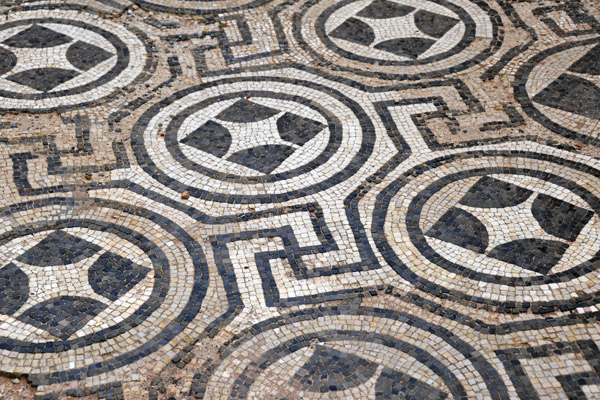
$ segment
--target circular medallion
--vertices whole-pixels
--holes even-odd
[[[205,399],[242,399],[253,398],[280,399],[284,398],[327,399],[453,398],[458,399],[476,398],[480,394],[483,398],[502,399],[506,389],[493,367],[472,347],[444,329],[406,313],[384,309],[362,308],[351,310],[325,308],[321,310],[308,310],[261,323],[221,349],[222,361],[211,369],[211,374],[198,382],[207,382],[191,389],[203,394]]]
[[[11,13],[10,21],[0,25],[0,97],[2,109],[12,109],[38,111],[85,104],[98,100],[131,83],[143,70],[147,57],[145,45],[137,36],[120,25],[84,13],[61,10],[44,10],[44,12],[30,11]]]
[[[207,272],[201,247],[171,220],[149,211],[126,207],[119,203],[97,200],[76,218],[68,215],[69,201],[49,200],[29,214],[16,206],[11,211],[22,216],[22,224],[0,234],[0,348],[4,349],[0,359],[5,370],[9,367],[44,377],[37,379],[46,383],[78,379],[82,376],[93,376],[133,362],[159,349],[181,331],[198,311],[206,290]],[[52,365],[55,372],[43,375],[44,365]],[[85,360],[74,356],[83,350],[86,354]]]
[[[219,201],[269,202],[307,195],[341,182],[356,171],[370,155],[374,138],[374,128],[368,117],[358,104],[333,89],[307,82],[265,77],[231,79],[210,83],[180,92],[153,107],[144,114],[134,129],[132,141],[138,160],[147,172],[162,183],[178,191],[188,190],[193,196],[209,198]]]
[[[498,27],[501,22],[496,13],[484,4],[462,0],[449,1],[443,0],[343,0],[314,2],[299,18],[298,40],[314,55],[338,68],[364,74],[375,74],[382,77],[409,79],[440,76],[467,68],[486,58],[499,46]],[[343,64],[339,62],[340,55],[344,60]]]
[[[166,12],[175,14],[202,15],[214,15],[228,13],[258,7],[270,1],[271,0],[153,0],[149,1],[141,0],[133,0],[133,3],[137,4],[142,7],[162,12]]]
[[[519,69],[514,85],[515,94],[527,114],[546,127],[557,133],[567,137],[600,145],[600,79],[600,39],[595,38],[579,42],[563,44],[545,51],[535,56]]]
[[[415,168],[387,187],[378,197],[375,219],[372,231],[378,247],[388,263],[403,277],[422,289],[437,294],[524,311],[531,305],[538,307],[575,307],[589,301],[595,302],[600,285],[589,285],[589,278],[596,275],[600,250],[600,176],[598,171],[587,166],[548,155],[522,152],[473,152],[435,160]]]

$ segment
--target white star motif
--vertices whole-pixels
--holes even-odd
[[[32,69],[51,68],[56,68],[67,69],[77,71],[79,75],[62,84],[55,87],[50,91],[57,91],[70,87],[74,87],[84,83],[84,81],[103,75],[106,72],[116,63],[116,56],[114,53],[114,49],[108,48],[105,44],[95,40],[93,44],[109,52],[112,56],[87,71],[79,69],[70,63],[67,57],[67,51],[71,45],[77,42],[77,38],[72,38],[70,42],[52,47],[42,48],[19,48],[6,45],[0,39],[0,46],[14,53],[17,58],[17,64],[8,72],[0,76],[0,81],[5,88],[12,91],[31,94],[40,93],[36,89],[5,79],[15,74]],[[63,33],[54,26],[52,28],[39,24],[41,26],[51,29],[56,32]],[[29,26],[24,26],[23,30],[31,27]]]
[[[296,149],[300,146],[284,140],[280,137],[277,126],[277,119],[285,113],[281,112],[267,119],[255,122],[245,123],[240,123],[218,120],[221,125],[228,129],[232,137],[232,142],[228,151],[224,157],[225,159],[231,155],[237,152],[258,146],[267,145],[282,145],[289,146]]]
[[[533,204],[537,195],[533,194],[524,202],[515,206],[500,208],[479,208],[466,206],[458,203],[457,207],[463,209],[479,219],[487,227],[488,237],[488,249],[492,249],[502,244],[516,240],[532,238],[557,241],[565,243],[570,243],[568,241],[549,234],[542,228],[535,218],[531,210]]]
[[[417,12],[426,10],[418,8],[403,16],[381,19],[370,18],[357,15],[361,10],[358,11],[353,17],[369,25],[372,29],[375,36],[374,40],[368,47],[373,56],[381,52],[387,53],[387,57],[392,56],[387,51],[377,49],[374,47],[383,42],[396,39],[408,38],[427,39],[436,41],[432,46],[420,54],[418,58],[426,58],[446,50],[455,45],[455,41],[459,39],[460,35],[460,31],[464,29],[464,24],[460,20],[440,38],[431,36],[421,31],[417,26],[415,20],[415,16]],[[393,53],[393,57],[407,61],[413,59]],[[339,26],[335,26],[328,32],[329,36]],[[332,35],[332,39],[336,41],[345,41]],[[444,16],[456,19],[458,17],[447,15]]]
[[[14,316],[16,317],[26,310],[35,305],[51,299],[63,296],[71,296],[91,298],[105,304],[109,302],[107,298],[96,293],[88,281],[88,270],[103,253],[102,251],[88,258],[74,264],[42,267],[29,265],[16,260],[12,262],[17,266],[27,275],[29,282],[29,298]]]
[[[404,16],[384,19],[374,19],[357,16],[354,17],[370,25],[375,34],[375,41],[368,47],[372,47],[381,42],[393,39],[415,37],[415,38],[438,39],[421,32],[415,24],[414,15],[417,10],[416,10]]]

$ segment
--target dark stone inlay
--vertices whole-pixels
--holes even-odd
[[[44,267],[51,266],[67,265],[75,263],[87,258],[97,253],[101,248],[94,244],[74,236],[63,231],[59,230],[51,233],[36,245],[19,256],[18,261],[31,265]]]
[[[37,68],[23,71],[5,78],[11,81],[19,84],[28,86],[32,88],[43,92],[47,92],[63,83],[68,81],[79,75],[78,71],[59,68]]]
[[[115,55],[95,45],[81,41],[77,41],[68,48],[66,56],[69,62],[75,67],[81,70],[86,71],[92,68],[114,56]]]
[[[366,23],[356,18],[349,18],[328,34],[331,36],[340,39],[367,46],[374,42],[375,38],[375,34],[372,28]]]
[[[311,119],[286,112],[286,113],[277,119],[277,126],[280,137],[284,140],[302,146],[312,139],[323,130],[324,124]]]
[[[149,273],[151,269],[137,264],[126,258],[110,252],[106,252],[93,264],[88,271],[88,277],[90,284],[95,292],[113,301],[118,299],[134,287]]]
[[[0,313],[11,315],[19,309],[27,300],[29,296],[29,281],[26,274],[22,270],[12,263],[11,263],[0,269]]]
[[[600,199],[585,184],[591,177],[596,178],[600,176],[600,171],[592,166],[553,155],[513,149],[509,150],[466,151],[462,153],[442,156],[419,165],[407,171],[378,194],[373,214],[374,218],[370,228],[376,245],[386,261],[399,275],[420,289],[436,296],[454,300],[465,301],[471,305],[484,305],[492,310],[502,313],[514,313],[532,312],[537,314],[572,309],[597,304],[599,292],[577,292],[575,297],[567,299],[558,297],[543,302],[518,299],[506,301],[485,298],[447,287],[445,282],[432,281],[420,274],[402,261],[390,243],[384,227],[390,208],[394,205],[393,199],[404,190],[413,177],[441,167],[448,171],[455,162],[462,163],[466,160],[480,160],[482,167],[451,173],[433,182],[414,197],[409,206],[406,218],[408,235],[423,257],[441,268],[471,280],[524,288],[555,283],[564,284],[583,276],[593,275],[600,267],[600,251],[590,260],[550,274],[526,277],[514,276],[503,276],[482,272],[448,260],[435,251],[428,242],[427,238],[420,228],[420,221],[423,207],[435,193],[449,185],[464,179],[500,174],[521,175],[546,181],[562,187],[582,199],[596,213],[600,213]],[[581,172],[580,183],[558,176],[555,171],[574,169]],[[516,167],[529,164],[527,160],[537,160],[550,164],[545,169],[536,169]],[[495,158],[511,159],[510,166],[493,165]]]
[[[462,383],[453,372],[454,366],[448,364],[448,360],[436,353],[429,353],[430,349],[427,343],[437,343],[441,340],[450,346],[471,363],[476,374],[473,378],[481,381],[489,391],[489,399],[500,400],[508,400],[509,396],[505,385],[495,368],[472,346],[441,326],[428,322],[408,313],[390,309],[360,307],[344,305],[339,305],[332,307],[320,307],[297,311],[263,321],[243,331],[219,349],[220,360],[210,364],[206,373],[196,375],[192,385],[192,393],[201,398],[211,380],[211,376],[225,358],[237,356],[237,350],[258,336],[285,325],[290,325],[312,321],[318,326],[316,331],[302,329],[296,336],[274,341],[274,347],[267,349],[256,349],[261,352],[253,355],[251,360],[242,371],[236,371],[229,396],[230,399],[247,399],[253,385],[263,372],[283,358],[309,346],[355,341],[382,347],[407,354],[428,368],[442,380],[453,399],[467,400],[469,397]],[[333,329],[318,322],[326,315],[358,318],[369,316],[399,321],[423,332],[422,346],[418,347],[402,340],[402,334],[392,329],[387,333],[347,329]]]
[[[531,190],[497,179],[487,176],[483,176],[477,183],[473,185],[460,201],[460,204],[471,207],[486,208],[502,208],[515,206],[524,202],[534,193]]]
[[[215,118],[221,119],[219,120],[240,123],[246,123],[255,122],[267,119],[279,113],[280,111],[274,109],[245,99],[241,99],[226,109],[219,113]]]
[[[62,296],[35,305],[27,310],[17,318],[21,321],[45,330],[53,335],[66,341],[70,336],[81,328],[90,320],[108,306],[94,299],[74,296]]]
[[[141,0],[135,0],[132,2],[143,8],[153,10],[162,13],[168,12],[169,13],[189,15],[205,15],[209,18],[214,18],[215,15],[237,12],[243,10],[254,8],[270,2],[270,0],[256,0],[245,3],[238,6],[234,6],[223,1],[224,8],[206,8],[197,5],[204,3],[218,3],[214,0],[181,0],[170,3],[173,6],[166,6],[164,2],[157,2]],[[182,6],[182,4],[190,5],[193,7],[187,8]],[[163,24],[168,27],[170,23]]]
[[[414,16],[415,23],[418,29],[428,35],[437,38],[441,38],[460,21],[457,19],[424,10],[418,10]]]
[[[197,149],[211,154],[217,157],[223,157],[228,151],[232,142],[232,138],[229,130],[216,122],[211,120],[201,126],[180,141],[180,143],[193,147]]]
[[[57,100],[49,103],[57,105],[42,108],[34,107],[37,111],[54,109],[61,106],[60,97],[69,97],[91,91],[96,88],[100,88],[119,76],[125,70],[130,66],[130,53],[126,44],[115,34],[99,27],[79,20],[46,17],[32,19],[11,21],[0,25],[0,31],[25,26],[30,26],[34,23],[65,25],[66,29],[79,28],[101,36],[109,42],[116,55],[117,59],[113,67],[107,72],[96,77],[90,82],[87,78],[84,83],[67,89],[48,92],[41,91],[32,93],[27,93],[19,89],[12,90],[0,89],[0,97],[10,99],[18,99],[36,101],[51,98]],[[102,103],[107,96],[97,98],[84,96],[78,106]],[[147,37],[140,31],[136,30],[135,34],[145,48],[147,54],[151,53],[151,47]],[[145,72],[140,74],[138,78],[143,79],[145,74],[154,70],[152,57],[146,57],[143,68]],[[119,95],[120,89],[113,89],[111,96]],[[63,104],[69,109],[75,105]]]
[[[163,184],[179,191],[189,191],[191,196],[226,202],[237,201],[246,203],[286,201],[294,197],[305,196],[339,183],[356,173],[372,152],[375,137],[373,123],[358,102],[345,96],[330,86],[324,86],[314,82],[279,77],[257,76],[256,77],[230,78],[215,81],[183,90],[148,109],[144,115],[139,118],[132,131],[132,146],[138,160],[144,169]],[[191,105],[170,120],[166,129],[165,146],[172,156],[182,167],[202,174],[216,180],[249,184],[283,182],[280,192],[271,194],[245,194],[221,193],[208,187],[199,187],[181,182],[174,176],[162,170],[155,164],[147,150],[144,135],[150,120],[162,109],[188,94],[223,84],[230,84],[236,82],[246,82],[254,87],[264,87],[268,82],[287,83],[298,86],[298,90],[289,90],[276,92],[253,90],[251,95],[256,98],[273,98],[288,102],[296,102],[317,112],[322,116],[328,129],[329,139],[324,150],[303,164],[281,172],[252,176],[236,174],[234,170],[226,173],[216,170],[208,165],[190,160],[181,149],[179,133],[183,123],[188,117],[215,103],[240,98],[249,92],[233,92],[211,97]],[[284,182],[305,174],[311,174],[313,170],[324,163],[339,152],[343,143],[344,129],[341,121],[317,99],[313,100],[300,96],[301,90],[306,87],[320,91],[326,104],[328,98],[336,99],[346,106],[354,114],[359,125],[357,132],[362,137],[360,147],[347,166],[337,171],[333,171],[304,186],[289,187]]]
[[[582,389],[586,386],[595,386],[600,385],[600,352],[594,340],[578,340],[580,341],[550,343],[543,346],[514,348],[498,350],[494,351],[505,366],[506,373],[511,380],[520,399],[535,400],[547,399],[547,392],[539,393],[538,389],[545,389],[537,385],[532,384],[531,378],[539,382],[537,377],[532,376],[530,369],[524,366],[531,365],[533,360],[534,364],[547,363],[546,357],[556,357],[567,358],[572,360],[585,361],[587,365],[583,370],[576,370],[566,371],[559,369],[555,370],[554,378],[561,384],[564,393],[555,393],[560,397],[572,400],[591,400],[593,393]]]
[[[411,37],[409,38],[401,38],[393,39],[378,43],[373,47],[376,49],[386,51],[401,56],[408,57],[414,60],[429,49],[436,42],[435,40],[426,38]]]
[[[295,152],[295,148],[284,145],[263,145],[239,151],[228,157],[227,160],[250,168],[265,174],[269,174],[285,161],[289,156]]]
[[[532,208],[532,213],[542,228],[548,233],[563,239],[571,241],[575,240],[581,231],[593,216],[593,212],[576,206],[550,196],[540,193],[534,201]]]
[[[131,244],[139,248],[151,261],[154,268],[154,282],[151,294],[138,308],[133,314],[119,322],[83,336],[61,341],[52,340],[41,345],[37,342],[23,341],[0,336],[0,349],[8,349],[22,353],[55,353],[104,341],[108,338],[120,335],[140,324],[155,311],[166,297],[170,286],[170,269],[169,262],[166,256],[157,245],[143,235],[117,223],[83,219],[70,218],[66,220],[56,221],[51,221],[46,225],[35,227],[21,227],[16,231],[23,236],[51,230],[55,233],[63,233],[63,229],[81,227],[96,231],[100,231],[113,234],[119,237],[127,248]],[[155,223],[159,222],[161,227],[172,233],[186,234],[171,221],[157,214],[148,214],[141,208],[129,209],[120,204],[112,206],[127,212],[135,212],[139,217],[150,219]],[[0,244],[14,239],[14,232],[10,231],[0,236]],[[73,204],[67,200],[51,198],[46,200],[47,204],[65,204]],[[186,247],[193,248],[195,242],[187,235],[186,240]],[[110,208],[113,203],[102,201],[95,199],[95,205],[107,204]],[[57,238],[53,241],[49,241],[48,246],[54,243],[61,244],[61,239]],[[67,250],[70,245],[67,237]]]
[[[600,89],[590,81],[570,74],[563,74],[553,82],[537,94],[533,99],[537,103],[590,118],[600,120]]]
[[[488,233],[486,228],[481,221],[468,212],[458,208],[454,207],[442,216],[430,229],[425,235],[454,244],[480,253],[484,253],[488,245]]]
[[[352,354],[342,352],[322,345],[318,345],[310,359],[301,367],[293,377],[302,384],[302,390],[325,393],[331,391],[337,391],[344,390],[358,386],[365,383],[373,376],[377,369],[378,365],[374,363]]]
[[[47,48],[62,45],[71,42],[73,39],[66,35],[36,24],[35,24],[30,27],[5,40],[3,43],[9,46],[19,48]]]
[[[493,54],[501,45],[504,39],[501,33],[502,20],[496,11],[482,1],[478,1],[476,6],[483,10],[487,15],[491,24],[491,37],[483,39],[485,44],[485,49],[472,51],[462,60],[455,60],[449,64],[440,62],[464,51],[469,48],[480,47],[479,43],[475,44],[477,25],[467,10],[452,2],[445,0],[431,0],[431,2],[448,9],[464,28],[458,42],[453,47],[441,49],[433,55],[416,59],[394,59],[383,54],[370,56],[363,48],[363,54],[344,48],[336,43],[330,31],[328,20],[341,9],[355,2],[357,0],[341,0],[333,3],[317,17],[316,23],[306,20],[310,7],[306,7],[298,16],[296,20],[298,29],[294,36],[304,48],[320,61],[330,64],[335,64],[336,69],[386,79],[408,80],[446,76],[468,68],[479,63]],[[322,44],[317,45],[307,40],[307,32],[303,26],[315,24],[316,32]],[[354,61],[352,66],[346,66],[339,62],[339,56]],[[421,70],[414,66],[432,64],[430,69],[425,67]],[[311,0],[309,5],[323,4],[317,0]],[[367,20],[363,17],[358,17],[371,24],[373,20]],[[357,63],[365,63],[363,67],[355,66]],[[352,40],[352,36],[347,35],[346,40]],[[336,52],[337,56],[331,55],[329,51]],[[359,34],[366,34],[359,29]],[[410,68],[393,68],[406,66]],[[356,43],[363,44],[364,40]]]
[[[563,118],[552,110],[542,109],[539,105],[545,105],[559,109],[568,108],[564,111],[578,113],[584,117],[588,115],[595,116],[596,120],[600,120],[600,89],[591,80],[581,77],[579,83],[573,81],[575,85],[582,85],[578,90],[568,87],[573,74],[565,73],[566,79],[559,77],[559,82],[549,83],[555,88],[547,87],[534,97],[533,93],[528,92],[528,82],[536,77],[539,73],[546,75],[545,69],[555,64],[546,60],[550,58],[561,57],[575,64],[568,63],[564,67],[568,66],[571,72],[588,74],[598,71],[592,65],[597,63],[593,56],[591,60],[592,64],[585,62],[591,70],[586,70],[584,63],[578,64],[578,58],[572,56],[566,57],[560,53],[585,46],[598,46],[600,41],[599,37],[594,37],[585,40],[569,41],[536,54],[520,67],[516,74],[513,84],[514,94],[525,112],[532,118],[547,128],[565,137],[600,147],[600,140],[594,133],[584,127],[593,126],[594,121],[587,121],[586,125],[579,127],[571,123],[563,123]],[[577,96],[577,90],[593,100],[575,99],[570,96]],[[586,54],[582,57],[588,60]],[[591,49],[594,53],[599,50]],[[536,70],[536,75],[532,74]],[[552,89],[545,93],[547,89]]]
[[[502,244],[489,251],[489,256],[518,266],[527,269],[546,275],[550,269],[559,262],[562,256],[569,246],[568,244],[558,241],[528,238],[530,239],[526,239],[516,240]]]
[[[435,388],[430,385],[404,373],[388,368],[384,368],[375,386],[375,400],[442,400],[448,398],[448,394]]]
[[[374,0],[371,4],[359,12],[356,16],[374,19],[385,19],[405,16],[416,9],[414,7],[400,4],[386,0]]]
[[[8,50],[4,48],[0,47],[0,75],[7,73],[15,67],[17,63],[17,58],[15,54]]]
[[[98,198],[90,198],[86,206],[102,210],[116,209],[149,221],[172,234],[185,248],[190,258],[190,263],[185,267],[194,273],[190,278],[194,283],[187,297],[176,299],[182,303],[178,309],[174,309],[171,317],[155,336],[144,338],[134,347],[106,355],[102,360],[94,360],[81,367],[50,372],[32,373],[27,378],[36,386],[79,380],[83,377],[97,376],[133,363],[157,351],[176,337],[198,314],[208,287],[208,268],[200,245],[179,226],[165,216],[140,207]],[[150,296],[134,313],[114,325],[68,340],[50,340],[43,342],[21,340],[5,336],[0,337],[0,350],[5,351],[38,354],[42,357],[53,357],[45,355],[62,353],[74,349],[83,349],[96,343],[100,343],[128,332],[153,315],[158,306],[170,296],[170,272],[173,267],[169,265],[168,259],[158,246],[148,238],[126,226],[119,225],[120,220],[100,221],[71,217],[64,220],[40,220],[39,224],[22,226],[0,234],[0,245],[5,245],[18,237],[57,230],[80,227],[111,233],[141,249],[152,261],[154,268],[154,287]],[[0,212],[5,217],[15,212],[38,209],[46,207],[73,207],[75,203],[72,197],[51,197],[30,202],[25,202],[5,207]],[[152,199],[152,191],[148,193]]]
[[[598,44],[589,51],[569,68],[568,71],[576,73],[586,74],[593,75],[600,75],[600,44]]]

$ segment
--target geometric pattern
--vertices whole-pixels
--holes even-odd
[[[583,41],[559,45],[538,54],[531,60],[520,68],[518,78],[515,83],[517,97],[528,114],[538,122],[563,136],[577,138],[585,142],[597,143],[600,132],[600,112],[596,105],[600,96],[600,71],[595,61],[600,53],[600,45],[596,38]],[[541,74],[547,74],[544,65],[566,54],[570,56],[569,64],[561,66],[560,71],[552,71],[547,82],[541,86],[532,84],[535,78]],[[565,118],[566,114],[573,118]]]
[[[571,181],[561,180],[536,171],[549,170],[559,162],[565,172],[570,168],[565,161],[525,153],[511,157],[506,151],[493,154],[482,152],[466,157],[450,157],[439,165],[415,167],[418,172],[412,180],[399,179],[391,182],[378,197],[378,205],[385,211],[374,220],[372,231],[381,253],[400,275],[422,288],[474,303],[483,303],[500,309],[529,307],[551,309],[573,306],[572,300],[578,296],[596,296],[592,288],[580,284],[595,273],[597,251],[590,241],[596,241],[597,191],[581,191],[580,186]],[[489,168],[477,168],[470,157],[481,157],[488,162]],[[406,226],[406,233],[392,234],[395,226]],[[442,277],[435,280],[429,279],[432,271],[440,271]],[[509,300],[503,288],[515,288]],[[509,167],[518,160],[522,168]],[[446,176],[444,172],[448,167],[455,172]],[[598,178],[590,176],[585,181],[594,182]],[[401,196],[405,192],[416,193],[411,196]],[[408,261],[416,256],[418,263]],[[402,249],[397,243],[405,243]]]
[[[0,26],[0,51],[4,59],[0,67],[0,79],[3,87],[0,91],[0,97],[4,99],[2,108],[6,110],[15,109],[48,110],[56,107],[90,103],[114,92],[116,86],[126,84],[134,80],[142,71],[146,57],[145,45],[134,34],[122,28],[107,30],[95,25],[94,16],[72,11],[63,16],[55,9],[43,18],[36,18],[36,12],[20,12],[15,15],[15,20]],[[128,47],[125,42],[139,46],[135,50]]]
[[[384,0],[373,2],[353,17],[348,19],[328,34],[332,37],[355,43],[378,50],[386,51],[399,56],[415,60],[422,56],[436,43],[436,39],[440,39],[460,22],[457,19],[422,9],[418,11],[413,7]],[[385,29],[390,23],[405,26],[415,25],[416,29],[409,37],[397,36],[389,39],[385,38]],[[389,21],[393,18],[403,18],[399,20]]]
[[[282,113],[277,110],[244,99],[238,101],[220,113],[216,117],[221,123],[210,120],[185,137],[181,142],[202,151],[206,151],[216,156],[255,170],[265,174],[270,174],[295,152],[296,148],[304,145],[316,136],[325,127],[322,123],[290,113]],[[247,124],[256,123],[260,121],[264,121],[259,128],[234,126],[229,130],[221,125],[222,123]],[[239,137],[233,138],[231,132],[237,135],[244,135],[246,130],[250,131],[247,137]],[[268,132],[276,126],[278,132]],[[272,117],[276,117],[273,124],[269,121]]]
[[[201,247],[171,220],[150,210],[136,210],[108,200],[97,198],[76,218],[67,218],[63,211],[70,201],[58,198],[39,205],[36,211],[43,213],[53,209],[42,225],[32,226],[31,219],[25,219],[22,226],[17,226],[2,235],[2,259],[10,262],[2,268],[2,285],[8,289],[2,297],[2,312],[6,320],[21,327],[18,331],[3,329],[0,341],[16,369],[25,369],[36,358],[57,364],[56,370],[37,369],[30,372],[30,378],[36,385],[81,379],[82,374],[97,376],[133,362],[162,341],[169,341],[189,323],[189,316],[198,312],[205,294],[207,274]],[[171,246],[162,248],[149,239],[160,235]],[[183,289],[182,281],[198,281],[194,290]],[[91,358],[72,358],[83,349]],[[102,343],[112,343],[110,352],[102,351]],[[18,210],[20,205],[13,205],[12,210]],[[121,221],[125,226],[110,221]]]
[[[589,392],[585,386],[594,386],[600,383],[598,355],[598,348],[595,342],[591,340],[582,340],[573,342],[558,343],[523,349],[514,349],[496,350],[497,354],[502,357],[505,366],[510,377],[521,396],[530,396],[537,399],[542,394],[533,386],[529,374],[534,375],[527,365],[527,361],[532,359],[547,360],[549,363],[561,358],[571,358],[571,365],[583,364],[583,372],[567,374],[563,373],[554,377],[553,384],[556,388],[556,393],[565,394],[571,398],[588,398]]]
[[[275,389],[276,396],[285,396],[299,391],[310,398],[342,398],[353,393],[369,398],[424,398],[441,399],[474,395],[475,382],[479,382],[481,393],[490,398],[502,398],[506,396],[506,389],[484,359],[475,351],[463,353],[470,345],[460,341],[448,341],[442,328],[432,327],[430,332],[423,334],[422,343],[435,343],[436,348],[448,346],[462,353],[456,357],[478,366],[479,372],[472,382],[462,382],[448,367],[446,360],[440,359],[429,351],[415,347],[410,339],[406,342],[393,330],[388,334],[372,336],[372,327],[350,323],[341,331],[337,331],[349,310],[326,307],[321,310],[312,309],[303,314],[313,318],[303,318],[301,313],[292,313],[284,316],[301,328],[304,335],[292,332],[284,325],[279,335],[266,339],[278,325],[279,319],[270,319],[255,328],[254,333],[246,332],[233,340],[224,351],[225,357],[210,367],[211,373],[197,376],[197,383],[192,386],[192,394],[214,397],[249,398],[261,394],[265,389],[265,376],[268,370],[279,364],[285,363],[287,367],[276,380],[287,383]],[[407,330],[417,332],[426,329],[427,323],[414,315],[386,310],[379,321],[382,326],[399,329],[410,326]],[[377,316],[377,310],[372,308],[358,308],[357,312],[364,316],[365,321],[372,322]],[[258,352],[252,352],[248,349],[256,339],[264,337],[268,344]],[[232,365],[238,365],[234,376],[218,381],[219,373]],[[421,377],[425,370],[435,371],[437,378],[424,382]],[[321,326],[310,321],[314,319],[328,322],[329,326]],[[487,380],[487,388],[481,377],[486,373],[491,373]],[[496,384],[496,393],[490,392],[492,381]],[[347,352],[351,342],[354,350]]]
[[[314,76],[305,73],[305,79],[290,80],[285,77],[264,77],[260,90],[239,92],[239,86],[253,83],[254,79],[239,78],[213,81],[181,91],[146,111],[134,128],[132,142],[136,156],[146,172],[173,189],[181,192],[187,191],[194,197],[221,200],[237,198],[242,202],[264,202],[301,196],[341,182],[353,174],[372,152],[373,135],[373,123],[360,105],[340,92],[316,83]],[[209,94],[215,91],[222,94],[218,97]],[[164,127],[164,132],[159,132],[159,126]]]
[[[425,235],[449,242],[487,255],[546,275],[551,268],[559,262],[561,257],[568,248],[568,242],[573,242],[592,217],[593,212],[544,194],[538,194],[531,203],[531,208],[524,210],[518,206],[533,196],[533,191],[486,176],[472,186],[458,203],[441,217]],[[489,223],[499,214],[509,228],[507,239],[514,239],[503,243],[490,245],[489,233],[494,231],[493,226],[486,226],[477,216]],[[528,216],[520,216],[521,212],[532,215],[530,226],[524,227],[510,225],[524,220]],[[535,231],[532,227],[536,222],[540,228]],[[489,252],[485,251],[490,246]],[[548,239],[542,237],[553,237]]]
[[[600,15],[592,3],[470,0],[64,0],[0,3],[0,156],[0,398],[189,399],[600,399],[600,278]]]
[[[496,17],[495,11],[482,2],[455,1],[451,2],[434,0],[419,2],[404,0],[393,0],[353,1],[345,0],[331,3],[308,2],[312,7],[305,8],[297,17],[316,21],[316,24],[302,24],[297,35],[304,47],[316,57],[324,61],[334,62],[340,56],[346,61],[340,63],[340,69],[366,75],[366,68],[382,78],[431,77],[443,75],[449,68],[454,71],[466,68],[488,57],[497,42],[499,21]]]

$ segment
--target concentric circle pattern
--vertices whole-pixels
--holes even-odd
[[[159,346],[162,341],[169,341],[185,326],[190,317],[200,309],[206,289],[207,271],[201,247],[172,221],[153,212],[128,207],[112,201],[97,200],[76,218],[69,215],[72,201],[50,199],[35,209],[36,221],[24,214],[25,205],[13,207],[14,215],[23,215],[22,224],[4,232],[0,238],[2,301],[2,324],[0,346],[4,350],[3,363],[28,373],[46,371],[38,378],[50,382],[96,375],[138,359]],[[53,372],[39,366],[40,361],[53,366]],[[185,281],[198,281],[193,288],[185,288]],[[88,356],[84,358],[74,357],[83,350]],[[112,349],[106,353],[107,344]]]
[[[373,224],[373,234],[382,253],[398,273],[423,288],[469,300],[520,308],[525,303],[539,302],[548,307],[570,304],[579,296],[597,298],[597,288],[590,284],[590,277],[596,276],[596,262],[600,243],[598,213],[598,171],[591,169],[580,171],[577,164],[542,154],[499,152],[475,152],[436,160],[428,165],[415,168],[417,176],[398,179],[379,195],[379,204],[384,212]]]
[[[64,12],[50,11],[45,13],[33,12],[12,13],[10,21],[0,25],[0,53],[3,59],[0,70],[2,109],[26,109],[41,110],[83,104],[100,99],[129,84],[141,73],[147,56],[144,44],[136,35],[121,26],[107,22],[99,24],[96,18],[91,15],[78,12]]]
[[[326,308],[320,311],[287,315],[288,324],[280,327],[279,321],[267,321],[229,344],[223,351],[223,361],[213,368],[214,374],[203,379],[206,383],[202,390],[206,399],[226,398],[241,399],[265,397],[270,398],[283,398],[294,396],[310,399],[361,397],[383,399],[396,395],[430,398],[471,398],[479,394],[491,399],[505,397],[505,389],[492,367],[469,345],[452,336],[443,328],[429,326],[424,320],[406,313],[377,309],[342,310]],[[452,354],[452,361],[437,357],[442,353]],[[260,352],[256,351],[260,342]],[[274,383],[278,388],[273,391]]]
[[[578,138],[587,141],[591,140],[595,142],[600,134],[600,114],[597,105],[600,100],[600,91],[598,87],[598,81],[600,74],[597,61],[600,56],[600,41],[595,38],[576,42],[563,44],[544,51],[534,57],[520,69],[515,93],[526,111],[531,117],[550,129],[567,137]],[[568,60],[567,64],[562,62]]]
[[[267,202],[306,195],[340,182],[352,175],[369,156],[374,138],[373,124],[359,104],[335,90],[311,82],[268,77],[259,79],[237,79],[214,82],[182,91],[149,109],[134,128],[133,145],[140,163],[148,173],[164,184],[178,191],[188,191],[195,196],[223,200],[236,198],[246,202]],[[260,85],[261,90],[251,90],[256,85]]]
[[[600,399],[600,11],[594,1],[418,0],[0,0],[0,399],[54,400],[62,399],[153,400],[222,399],[585,400]]]
[[[220,13],[237,11],[257,7],[268,2],[270,0],[236,0],[232,1],[216,0],[176,0],[172,1],[166,0],[137,0],[133,1],[140,6],[161,12],[167,12],[177,14],[202,15],[216,15]]]
[[[335,2],[316,2],[297,18],[309,21],[315,20],[315,24],[301,24],[297,38],[317,57],[330,62],[342,56],[345,61],[339,68],[361,72],[396,78],[432,77],[467,68],[488,57],[501,39],[499,35],[499,18],[484,2],[432,0],[424,1],[401,0],[353,1],[346,0]]]

